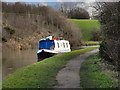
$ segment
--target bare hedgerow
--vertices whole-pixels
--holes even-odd
[[[120,45],[119,47],[120,43],[120,19],[119,21],[120,13],[120,2],[102,2],[104,3],[100,3],[100,7],[103,7],[99,9],[101,10],[100,13],[100,17],[99,15],[100,22],[102,25],[103,40],[100,46],[100,54],[103,59],[110,62],[116,66],[117,66],[120,71],[120,68],[118,67],[120,62],[120,47],[119,49]]]

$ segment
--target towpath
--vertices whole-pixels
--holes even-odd
[[[81,65],[81,64],[85,59],[87,57],[90,55],[91,55],[99,51],[100,50],[97,49],[87,52],[86,53],[79,56],[73,59],[72,59],[69,61],[68,62],[66,65],[67,66],[60,71],[59,72],[56,77],[56,79],[58,82],[58,84],[53,88],[81,88],[80,83],[80,78],[79,73]]]

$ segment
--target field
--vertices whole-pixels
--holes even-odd
[[[54,56],[46,59],[37,63],[35,63],[24,68],[18,70],[14,73],[8,77],[3,81],[2,86],[4,88],[45,88],[49,87],[50,88],[56,85],[57,84],[56,77],[57,73],[63,68],[64,68],[68,60],[69,60],[75,57],[88,51],[92,50],[96,48],[99,48],[97,47],[91,47],[87,48],[78,50],[63,54]]]
[[[85,41],[89,41],[90,40],[92,36],[91,32],[94,30],[99,30],[100,29],[100,25],[98,21],[99,20],[86,20],[88,19],[84,20],[72,19],[69,20],[71,20],[75,23],[77,24],[80,29],[82,33],[82,39]]]

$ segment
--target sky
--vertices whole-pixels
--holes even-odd
[[[120,1],[120,0],[3,0],[1,1],[14,2],[93,2],[97,1],[102,2],[116,2]]]
[[[14,2],[84,2],[88,1],[92,2],[96,0],[3,0],[1,1]]]

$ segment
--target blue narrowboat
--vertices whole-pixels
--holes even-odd
[[[69,52],[71,51],[69,41],[67,40],[63,40],[53,39],[49,37],[48,39],[48,37],[45,39],[41,39],[39,42],[39,50],[37,51],[38,61],[39,61],[46,58],[50,57],[58,53],[62,53]]]

